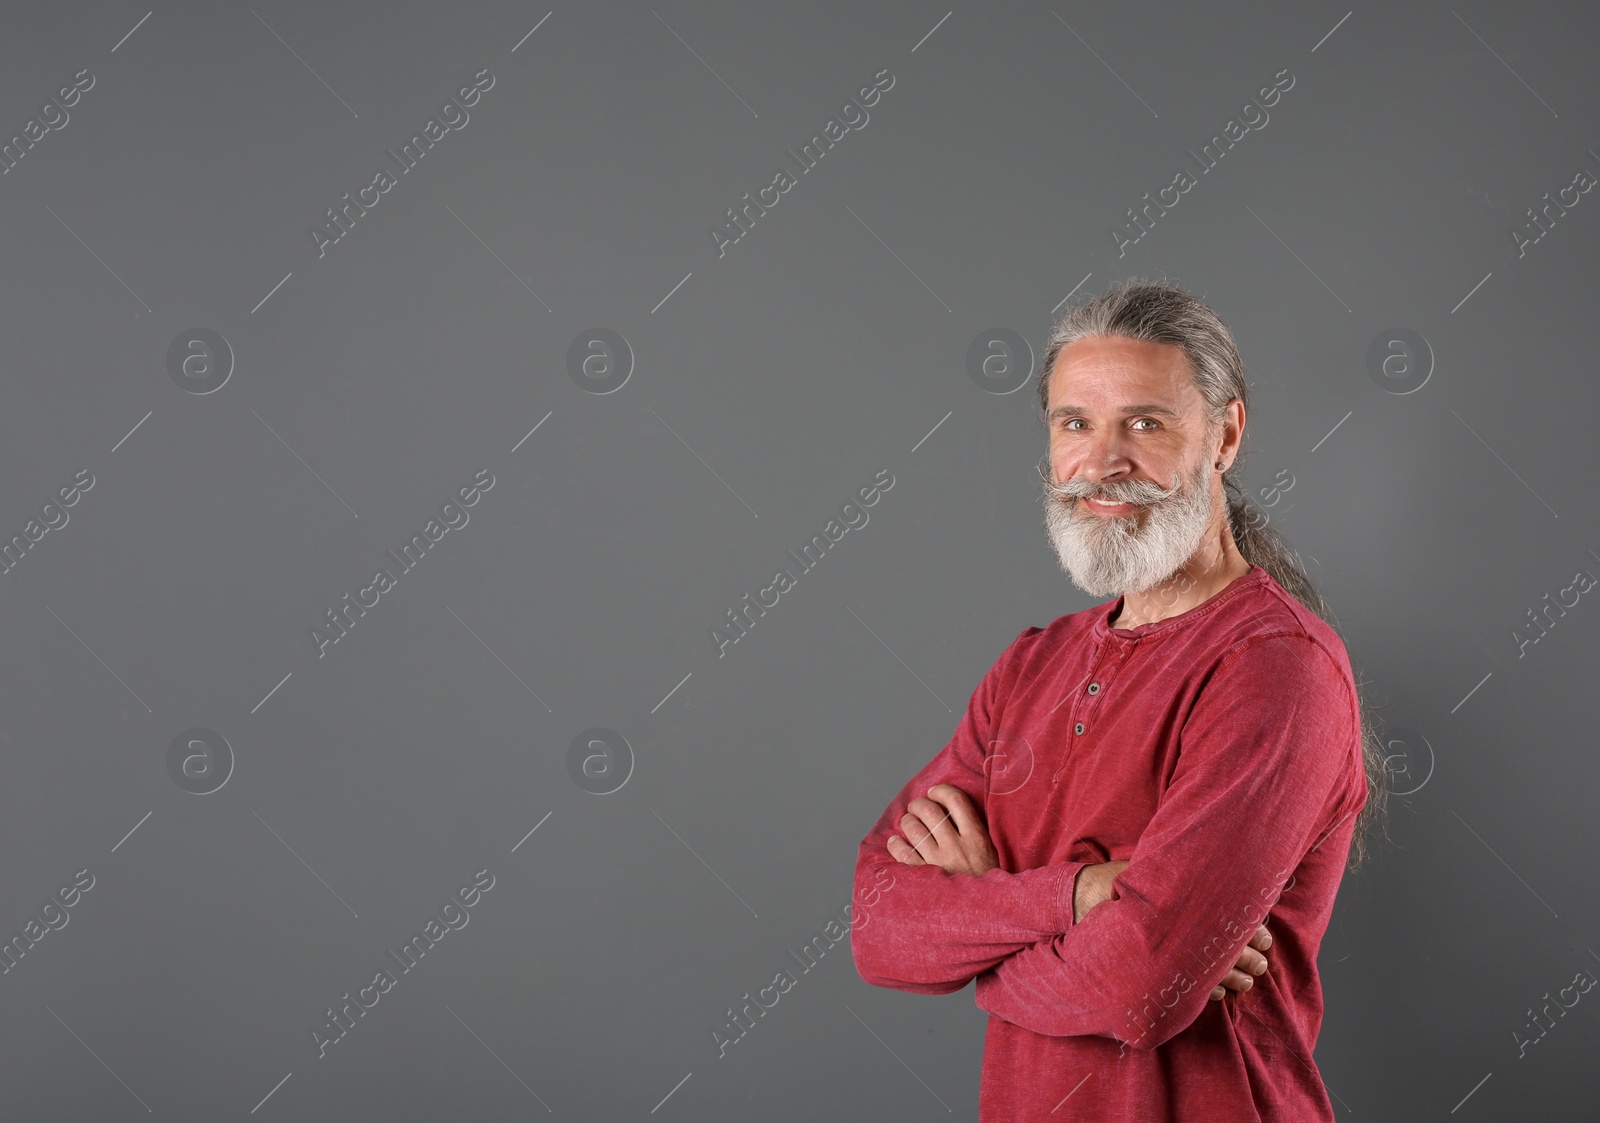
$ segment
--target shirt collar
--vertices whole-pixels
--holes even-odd
[[[1098,638],[1131,641],[1180,629],[1209,614],[1223,603],[1246,589],[1258,586],[1271,579],[1266,570],[1257,564],[1251,562],[1249,571],[1232,581],[1221,591],[1202,603],[1179,614],[1129,629],[1111,627],[1108,621],[1121,610],[1125,599],[1123,595],[1094,609],[1093,631]]]

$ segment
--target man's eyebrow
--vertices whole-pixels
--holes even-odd
[[[1149,414],[1162,416],[1173,419],[1178,419],[1182,416],[1170,407],[1157,403],[1147,403],[1124,406],[1121,411],[1124,415],[1139,414]],[[1052,410],[1049,415],[1052,421],[1071,416],[1086,416],[1086,407],[1070,404],[1063,404]]]

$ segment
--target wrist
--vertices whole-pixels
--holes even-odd
[[[1066,890],[1067,901],[1066,914],[1064,920],[1067,927],[1075,926],[1087,912],[1090,906],[1085,897],[1091,886],[1090,881],[1085,881],[1083,876],[1089,864],[1077,864],[1068,880]]]

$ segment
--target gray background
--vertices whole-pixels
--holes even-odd
[[[1064,578],[1042,532],[1032,390],[972,377],[973,339],[1004,327],[1040,350],[1053,308],[1132,274],[1170,277],[1214,305],[1236,333],[1253,387],[1244,476],[1261,511],[1304,553],[1391,728],[1402,797],[1370,870],[1346,879],[1321,955],[1327,1011],[1317,1057],[1341,1119],[1569,1118],[1594,1112],[1600,995],[1585,998],[1519,1059],[1528,1010],[1596,961],[1595,591],[1521,649],[1513,629],[1600,559],[1594,479],[1595,192],[1520,256],[1509,231],[1581,169],[1598,176],[1594,11],[1581,6],[1064,5],[324,5],[10,5],[0,17],[0,134],[10,138],[83,68],[96,84],[0,181],[5,381],[0,419],[0,539],[19,535],[81,468],[97,481],[0,581],[1,653],[0,932],[15,932],[81,868],[96,884],[0,983],[2,1113],[16,1119],[973,1119],[985,1019],[966,992],[938,999],[867,987],[840,946],[720,1059],[710,1032],[849,899],[856,845],[898,787],[945,743],[979,678],[1019,630],[1095,604]],[[897,481],[857,528],[720,659],[707,632],[885,467]],[[320,1060],[309,1031],[479,869],[496,886]],[[496,80],[469,116],[319,258],[308,231],[486,66]],[[895,79],[869,116],[719,258],[708,231],[885,67]],[[1120,258],[1110,230],[1285,68],[1296,79],[1269,117]],[[322,658],[308,631],[485,467],[496,486]],[[620,733],[636,758],[621,790],[593,795],[567,769],[572,739],[596,726]],[[193,795],[168,773],[168,745],[196,726],[225,737],[234,761],[221,789]],[[568,372],[568,347],[599,325],[627,341],[632,377],[606,395]],[[168,346],[199,326],[227,340],[232,376],[210,394],[168,371]],[[1432,377],[1413,393],[1368,365],[1369,344],[1400,326],[1429,341]]]

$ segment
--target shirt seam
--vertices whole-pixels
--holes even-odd
[[[1334,676],[1340,683],[1343,696],[1347,702],[1354,702],[1350,682],[1343,672],[1343,668],[1324,643],[1301,626],[1297,631],[1287,629],[1244,637],[1226,650],[1218,661],[1211,675],[1219,673],[1229,662],[1252,646],[1266,641],[1285,638],[1303,640],[1323,655],[1331,666]]]

